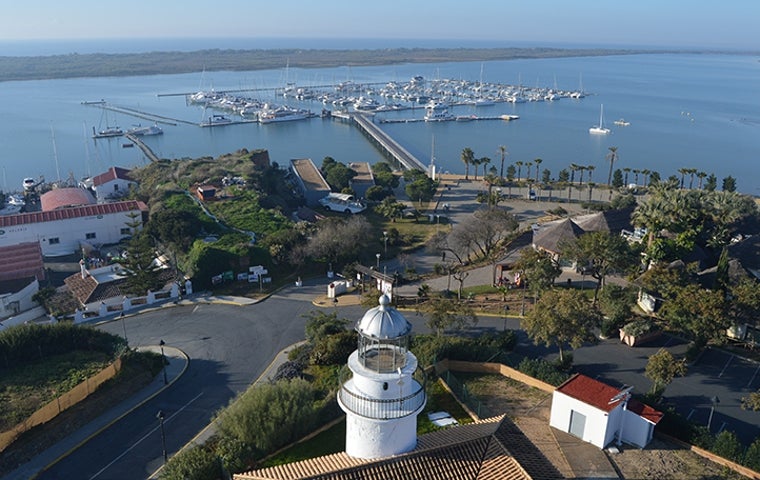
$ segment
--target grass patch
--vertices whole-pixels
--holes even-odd
[[[17,367],[17,368],[4,371],[0,383],[0,431],[6,430],[26,419],[36,410],[58,396],[70,390],[78,384],[100,371],[113,361],[112,357],[102,352],[90,351],[74,351],[68,353],[46,357],[42,361]]]
[[[444,387],[441,382],[437,380],[428,384],[427,391],[427,403],[425,409],[418,417],[417,426],[418,434],[422,434],[438,430],[441,428],[433,424],[427,417],[427,413],[442,411],[447,412],[461,424],[472,423],[472,419],[469,415],[454,397]]]
[[[313,458],[320,456],[341,452],[345,450],[346,426],[345,417],[343,420],[308,440],[296,444],[282,452],[269,458],[260,465],[261,468],[270,467]]]

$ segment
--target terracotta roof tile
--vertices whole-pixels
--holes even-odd
[[[620,402],[610,402],[612,398],[621,393],[621,390],[604,383],[581,374],[576,374],[561,385],[555,390],[608,413],[620,405]],[[662,417],[662,413],[634,399],[630,399],[627,406],[627,409],[656,424]]]
[[[143,211],[147,211],[147,206],[141,201],[130,200],[126,201],[82,206],[49,211],[26,213],[12,215],[0,216],[0,228],[5,228],[14,226],[77,218],[92,216],[118,213],[138,210]]]
[[[22,278],[34,277],[42,281],[45,277],[44,264],[40,244],[36,242],[29,242],[12,246],[0,247],[0,281],[12,280]]]
[[[559,473],[548,468],[536,469],[535,465],[545,466],[548,462],[523,434],[504,416],[477,423],[452,427],[421,436],[415,449],[408,453],[377,460],[369,460],[350,457],[343,452],[294,463],[233,475],[236,480],[262,480],[266,479],[297,480],[406,480],[526,480],[531,478],[562,478]],[[544,477],[539,476],[533,477],[530,469],[524,468],[512,454],[512,450],[518,452],[533,470],[549,474]],[[528,443],[533,448],[506,445],[504,441]]]
[[[133,181],[129,174],[130,170],[119,167],[112,167],[106,172],[93,177],[93,185],[96,187],[118,178],[124,180],[129,181]]]
[[[90,192],[81,188],[56,188],[41,195],[40,200],[42,211],[45,212],[73,206],[77,206],[95,204],[96,200]]]

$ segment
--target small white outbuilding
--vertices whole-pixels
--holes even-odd
[[[600,448],[604,448],[615,440],[618,444],[622,442],[643,448],[651,441],[655,425],[663,418],[662,413],[630,397],[630,389],[620,390],[597,380],[580,374],[576,374],[558,387],[553,394],[550,421],[550,426],[571,434]]]

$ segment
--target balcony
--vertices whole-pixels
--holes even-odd
[[[372,419],[383,420],[402,418],[417,413],[424,406],[426,398],[425,389],[426,383],[423,372],[422,374],[421,383],[413,378],[415,387],[413,392],[403,397],[391,399],[382,399],[370,398],[350,390],[348,387],[353,384],[350,379],[341,383],[341,387],[338,393],[339,403],[346,409],[359,416]],[[418,368],[416,374],[421,373]]]

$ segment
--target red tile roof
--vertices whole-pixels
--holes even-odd
[[[611,399],[622,392],[620,390],[604,383],[581,374],[576,374],[561,385],[555,390],[606,412],[610,412],[621,404],[618,400],[611,403]],[[662,417],[662,413],[634,399],[630,399],[627,406],[627,409],[656,424]]]
[[[130,181],[135,181],[129,176],[130,170],[119,167],[112,167],[106,172],[98,175],[93,178],[93,185],[96,187],[118,178],[123,180]]]
[[[90,192],[81,188],[56,188],[41,195],[40,199],[42,211],[50,211],[66,207],[95,204],[96,200]]]
[[[13,280],[21,278],[34,277],[42,281],[45,277],[44,265],[41,248],[39,243],[35,242],[30,242],[6,247],[0,247],[0,281]]]
[[[6,228],[19,225],[23,225],[53,221],[100,215],[112,214],[137,210],[144,211],[148,210],[146,205],[140,201],[130,200],[128,201],[89,205],[75,207],[49,211],[26,213],[12,215],[0,216],[0,228]]]

